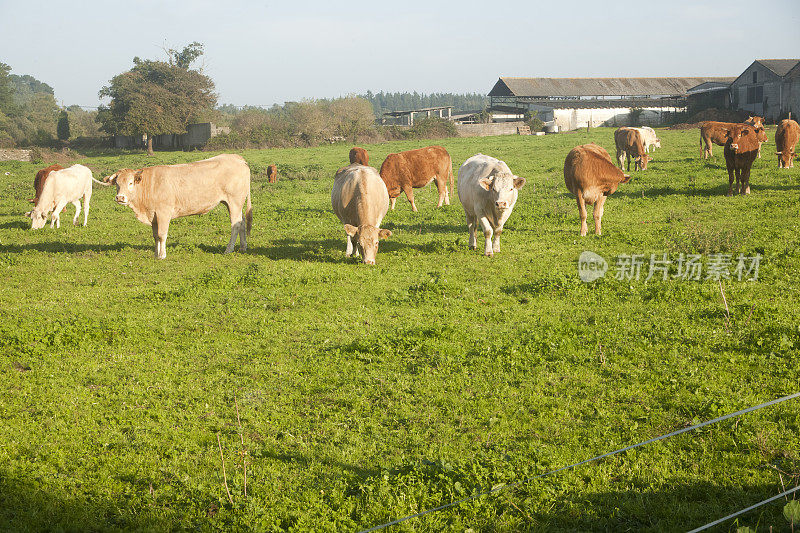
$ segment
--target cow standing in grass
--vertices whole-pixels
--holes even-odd
[[[267,173],[268,182],[271,183],[276,183],[277,181],[277,166],[274,164],[270,164],[272,165],[268,165],[266,173]]]
[[[90,200],[92,193],[92,184],[94,180],[90,169],[79,164],[64,169],[50,171],[42,181],[42,187],[33,210],[24,214],[32,220],[32,229],[41,229],[46,223],[48,215],[52,210],[51,227],[60,228],[60,213],[68,203],[72,203],[76,209],[72,224],[77,224],[78,218],[81,211],[81,199],[83,199],[84,220],[82,226],[87,226]]]
[[[632,157],[635,161],[635,170],[646,170],[648,161],[653,160],[646,152],[644,143],[640,133],[636,128],[622,127],[616,130],[614,134],[619,168],[623,169],[623,160],[627,158],[627,170],[630,171],[630,163]]]
[[[595,144],[587,144],[573,148],[566,157],[564,165],[564,176],[566,187],[576,198],[578,206],[581,226],[579,235],[584,236],[588,233],[586,204],[592,204],[596,235],[602,235],[602,218],[606,198],[617,190],[619,184],[628,182],[631,177],[615,166],[608,152],[600,146]]]
[[[392,232],[387,229],[381,229],[380,225],[389,208],[389,195],[385,184],[375,169],[366,165],[352,164],[338,170],[335,176],[331,199],[333,210],[344,226],[347,240],[346,256],[361,255],[364,263],[374,265],[380,240],[391,236]]]
[[[39,170],[37,173],[34,180],[34,186],[35,194],[34,198],[29,200],[29,201],[35,205],[38,201],[45,183],[50,173],[57,170],[61,170],[65,168],[58,164],[54,164]]]
[[[436,182],[439,195],[437,207],[450,204],[447,184],[449,179],[451,191],[453,186],[452,160],[447,150],[440,146],[430,146],[424,148],[389,154],[381,166],[380,175],[386,185],[390,199],[391,208],[394,209],[397,197],[404,191],[412,207],[412,211],[418,211],[415,203],[413,189],[424,187],[432,181]]]
[[[729,189],[726,196],[731,196],[737,192],[743,195],[750,194],[750,186],[749,181],[752,164],[756,158],[761,143],[766,141],[767,137],[763,126],[753,126],[746,124],[739,124],[728,130],[726,143],[724,147],[724,153],[729,179]],[[734,190],[734,179],[737,187]]]
[[[505,223],[510,216],[518,197],[518,191],[525,185],[526,179],[513,174],[505,162],[484,154],[478,154],[466,160],[461,166],[458,173],[458,195],[465,212],[469,235],[469,249],[477,249],[477,230],[479,225],[485,238],[484,255],[491,258],[495,252],[500,252],[500,238]]]
[[[151,226],[155,243],[155,255],[159,260],[166,257],[166,241],[171,220],[180,217],[207,213],[222,202],[229,210],[231,222],[231,237],[224,253],[232,253],[238,234],[241,252],[247,249],[246,237],[250,232],[252,224],[252,211],[250,185],[250,169],[243,157],[233,154],[222,154],[205,160],[184,164],[157,166],[134,170],[123,169],[106,178],[105,182],[115,184],[117,188],[116,203],[131,207],[139,221]],[[244,221],[241,213],[245,203],[247,208]]]
[[[784,119],[779,124],[775,134],[776,150],[776,154],[778,157],[779,168],[793,168],[793,161],[796,156],[795,147],[800,139],[800,126],[796,121],[789,119]]]
[[[366,150],[360,147],[353,147],[349,153],[349,160],[351,164],[356,163],[362,165],[369,165],[369,158],[368,154]]]

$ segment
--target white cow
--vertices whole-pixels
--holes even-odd
[[[355,163],[338,170],[335,176],[331,199],[334,212],[343,224],[347,237],[346,257],[361,254],[365,264],[375,264],[379,240],[391,237],[392,233],[389,229],[380,229],[380,225],[389,208],[389,196],[387,188],[378,171],[371,167]]]
[[[32,229],[39,229],[45,226],[48,215],[52,210],[51,225],[60,228],[60,213],[68,203],[72,203],[76,209],[72,224],[77,224],[78,217],[81,211],[80,199],[83,198],[84,219],[83,226],[87,226],[90,199],[92,192],[92,182],[102,183],[94,179],[90,169],[80,164],[76,164],[65,169],[50,172],[37,203],[32,211],[24,214],[32,220]]]
[[[458,171],[458,195],[464,209],[469,233],[469,248],[477,249],[476,231],[479,223],[485,237],[485,256],[492,257],[500,248],[500,237],[505,223],[511,214],[518,197],[518,190],[525,186],[526,179],[513,175],[506,163],[493,157],[481,154],[477,154],[464,162]]]
[[[645,127],[633,128],[640,132],[646,152],[651,152],[650,147],[653,147],[653,153],[655,150],[655,148],[661,148],[660,139],[658,138],[654,129],[650,127],[644,126]]]

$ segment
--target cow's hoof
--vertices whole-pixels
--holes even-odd
[[[477,250],[477,246],[470,245],[469,248],[471,250]]]
[[[492,258],[494,254],[492,253],[485,253],[485,256],[491,258]]]

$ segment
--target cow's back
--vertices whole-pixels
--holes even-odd
[[[48,177],[51,172],[64,169],[65,168],[58,164],[54,164],[38,171],[35,177],[34,182],[35,195],[32,201],[35,205],[38,201],[38,200],[41,195],[44,185]]]
[[[446,179],[452,169],[452,160],[446,149],[437,145],[397,153],[389,154],[381,167],[380,174],[391,193],[392,189],[399,194],[399,190],[405,185],[417,188],[425,186],[436,176]]]
[[[89,168],[79,164],[76,164],[69,167],[58,170],[51,171],[48,175],[42,186],[42,191],[36,204],[38,208],[42,202],[56,204],[60,201],[71,202],[81,198],[88,190],[91,191],[91,184],[92,174]],[[47,205],[42,205],[43,210],[47,208]]]
[[[612,194],[625,177],[624,173],[614,165],[608,152],[597,144],[589,144],[576,147],[571,150],[565,159],[564,166],[564,178],[567,189],[576,196],[581,195],[592,204],[600,194]]]
[[[791,119],[784,119],[779,124],[775,134],[775,138],[778,152],[788,150],[794,147],[800,139],[800,124]]]
[[[334,212],[343,224],[350,224],[354,226],[369,225],[379,227],[389,208],[389,196],[386,185],[377,171],[371,167],[354,163],[337,171],[331,197],[332,205]]]

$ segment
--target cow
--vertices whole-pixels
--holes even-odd
[[[87,226],[90,200],[92,193],[92,182],[97,180],[93,179],[91,169],[79,164],[75,164],[70,167],[57,170],[50,171],[43,180],[41,192],[32,211],[26,212],[25,216],[31,218],[32,224],[32,229],[39,229],[45,226],[48,215],[52,210],[51,227],[60,228],[60,213],[68,203],[72,203],[76,209],[72,224],[76,225],[81,211],[80,201],[83,197],[84,222],[82,226]]]
[[[800,138],[800,126],[796,121],[789,119],[784,119],[779,124],[776,131],[775,136],[779,168],[793,168],[793,161],[796,156],[795,146]]]
[[[587,144],[573,148],[566,157],[563,170],[566,187],[576,198],[578,206],[581,225],[580,235],[584,236],[588,233],[586,204],[592,204],[596,235],[602,235],[602,219],[606,198],[615,192],[621,183],[627,183],[631,177],[615,166],[608,152],[597,144]]]
[[[362,165],[369,165],[369,158],[368,154],[366,150],[360,147],[353,147],[349,153],[349,160],[351,164],[356,163]]]
[[[347,241],[346,248],[346,256],[361,255],[364,264],[375,264],[380,239],[386,239],[393,234],[390,230],[379,227],[389,208],[389,195],[386,185],[374,168],[354,163],[337,170],[331,195],[331,201],[334,212],[344,226]]]
[[[642,138],[638,130],[634,128],[622,127],[616,130],[614,134],[619,168],[623,169],[623,160],[627,158],[627,170],[630,171],[630,166],[631,156],[635,161],[635,170],[646,170],[648,161],[653,160],[646,152]]]
[[[755,126],[763,126],[763,117],[753,116],[749,116],[747,120],[743,123]],[[759,145],[757,157],[760,159],[761,157],[761,142]]]
[[[389,154],[381,166],[380,175],[386,185],[390,199],[391,209],[395,208],[396,198],[404,191],[414,212],[418,211],[414,198],[413,188],[422,188],[435,179],[439,195],[438,208],[443,204],[450,205],[447,183],[449,178],[450,191],[453,187],[452,159],[444,147],[434,145],[419,149]]]
[[[275,164],[272,164],[267,166],[267,174],[268,182],[271,183],[276,183],[277,181],[277,168]]]
[[[743,124],[747,124],[756,127],[760,126],[763,127],[763,118],[756,116],[749,116],[747,120],[743,123],[738,123],[711,121],[700,122],[700,137],[701,155],[705,160],[713,156],[713,143],[723,147],[726,144],[728,131],[733,127]],[[758,157],[760,157],[760,146],[759,144]]]
[[[241,251],[247,250],[246,237],[250,234],[252,223],[252,213],[249,166],[242,156],[231,154],[222,154],[211,158],[186,164],[156,166],[133,170],[123,169],[105,178],[105,182],[116,185],[117,193],[115,200],[119,205],[131,207],[138,220],[152,227],[156,259],[166,258],[166,241],[171,220],[180,217],[207,213],[222,202],[229,210],[231,222],[231,238],[224,253],[229,253],[233,251],[238,233]],[[241,215],[246,202],[245,221]]]
[[[518,197],[518,192],[526,183],[526,179],[514,175],[505,162],[485,154],[478,154],[466,160],[461,166],[458,172],[458,195],[464,209],[469,235],[468,247],[473,250],[477,249],[476,233],[479,224],[482,229],[485,239],[484,256],[491,257],[500,250],[500,238],[505,223],[510,216]]]
[[[759,145],[768,139],[763,126],[754,126],[746,124],[738,124],[728,130],[726,143],[724,147],[724,153],[729,179],[729,189],[726,196],[731,196],[736,192],[743,195],[750,194],[749,178],[752,165],[757,156]],[[733,188],[734,178],[736,183],[736,189]]]
[[[35,195],[34,198],[28,201],[35,205],[38,201],[42,191],[45,182],[49,174],[53,171],[57,170],[61,170],[65,168],[58,164],[54,164],[38,171],[35,177],[34,184]]]
[[[650,148],[652,147],[654,152],[656,148],[661,148],[660,140],[657,135],[654,129],[650,127],[643,127],[633,128],[640,132],[645,149],[646,152],[651,152]]]

